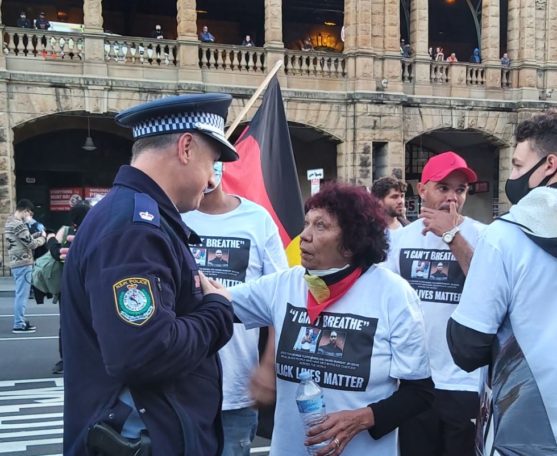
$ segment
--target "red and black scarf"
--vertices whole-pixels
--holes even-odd
[[[317,276],[306,273],[304,276],[308,286],[308,298],[307,311],[312,325],[321,312],[338,300],[347,292],[361,275],[363,271],[361,267],[351,266],[347,268],[325,276]]]

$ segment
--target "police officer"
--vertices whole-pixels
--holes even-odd
[[[238,159],[235,149],[224,137],[223,129],[231,96],[224,94],[196,94],[170,97],[133,107],[118,114],[115,119],[120,125],[132,128],[134,138],[131,165],[120,168],[110,193],[91,210],[81,226],[66,260],[62,292],[62,324],[65,376],[64,455],[83,455],[133,454],[172,455],[218,455],[222,447],[222,433],[220,420],[221,372],[217,352],[232,336],[233,312],[225,290],[199,274],[188,244],[200,240],[181,220],[180,213],[198,208],[205,189],[214,187],[213,165],[216,160],[231,161]]]

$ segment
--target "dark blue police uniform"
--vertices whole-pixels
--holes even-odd
[[[132,409],[119,399],[124,388],[130,391],[136,409],[150,436],[153,456],[192,455],[218,455],[222,450],[221,407],[221,371],[217,352],[232,336],[233,314],[230,302],[219,294],[210,294],[203,296],[196,264],[188,246],[191,241],[198,242],[198,238],[182,221],[176,207],[155,181],[133,166],[123,166],[117,174],[113,188],[89,213],[81,225],[65,264],[62,291],[61,318],[65,376],[64,455],[87,455],[86,440],[90,426],[102,422],[119,432]]]

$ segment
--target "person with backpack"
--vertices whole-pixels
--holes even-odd
[[[75,205],[69,211],[71,226],[62,226],[55,235],[54,233],[47,234],[47,244],[48,252],[53,259],[62,266],[68,253],[70,245],[80,225],[91,207],[87,201],[81,201]],[[52,370],[52,374],[63,374],[63,361],[61,339],[61,332],[59,329],[59,351],[60,359],[55,365]],[[56,276],[57,284],[48,283],[48,279],[45,281],[52,291],[57,290],[59,296],[63,268],[59,267],[60,273]]]

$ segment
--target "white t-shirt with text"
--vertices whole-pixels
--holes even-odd
[[[304,279],[305,269],[300,266],[231,288],[235,313],[248,328],[272,325],[276,328],[276,357],[277,391],[275,422],[271,446],[271,455],[306,455],[304,428],[296,406],[295,398],[301,370],[310,370],[313,378],[323,389],[327,412],[357,409],[390,396],[397,388],[398,379],[416,380],[430,377],[430,373],[425,344],[423,321],[416,294],[404,280],[384,268],[373,266],[360,277],[344,296],[323,311],[314,324],[310,324],[307,312],[307,286]],[[391,456],[397,454],[397,432],[395,431],[375,441],[367,431],[362,431],[353,438],[343,452],[344,456],[358,456],[366,454],[377,456]],[[337,334],[336,343],[331,343],[330,336],[333,331]]]
[[[446,339],[446,329],[448,320],[459,302],[465,280],[465,275],[449,247],[441,238],[430,232],[423,236],[422,231],[424,227],[423,220],[418,219],[397,232],[387,260],[383,266],[401,275],[416,291],[421,301],[426,327],[427,340],[433,380],[437,389],[460,391],[478,391],[480,384],[480,370],[468,373],[456,366],[449,351]],[[474,249],[480,233],[484,225],[466,217],[460,226],[460,233]]]
[[[263,275],[286,269],[288,265],[284,249],[276,225],[269,214],[264,208],[249,200],[240,197],[240,205],[230,212],[223,214],[208,214],[198,211],[189,212],[182,215],[183,221],[201,237],[203,245],[190,247],[200,270],[228,287],[237,284],[256,279]],[[234,410],[254,405],[249,393],[249,381],[253,370],[258,364],[258,346],[259,330],[248,330],[241,324],[235,322],[233,338],[219,351],[223,370],[223,410]]]

